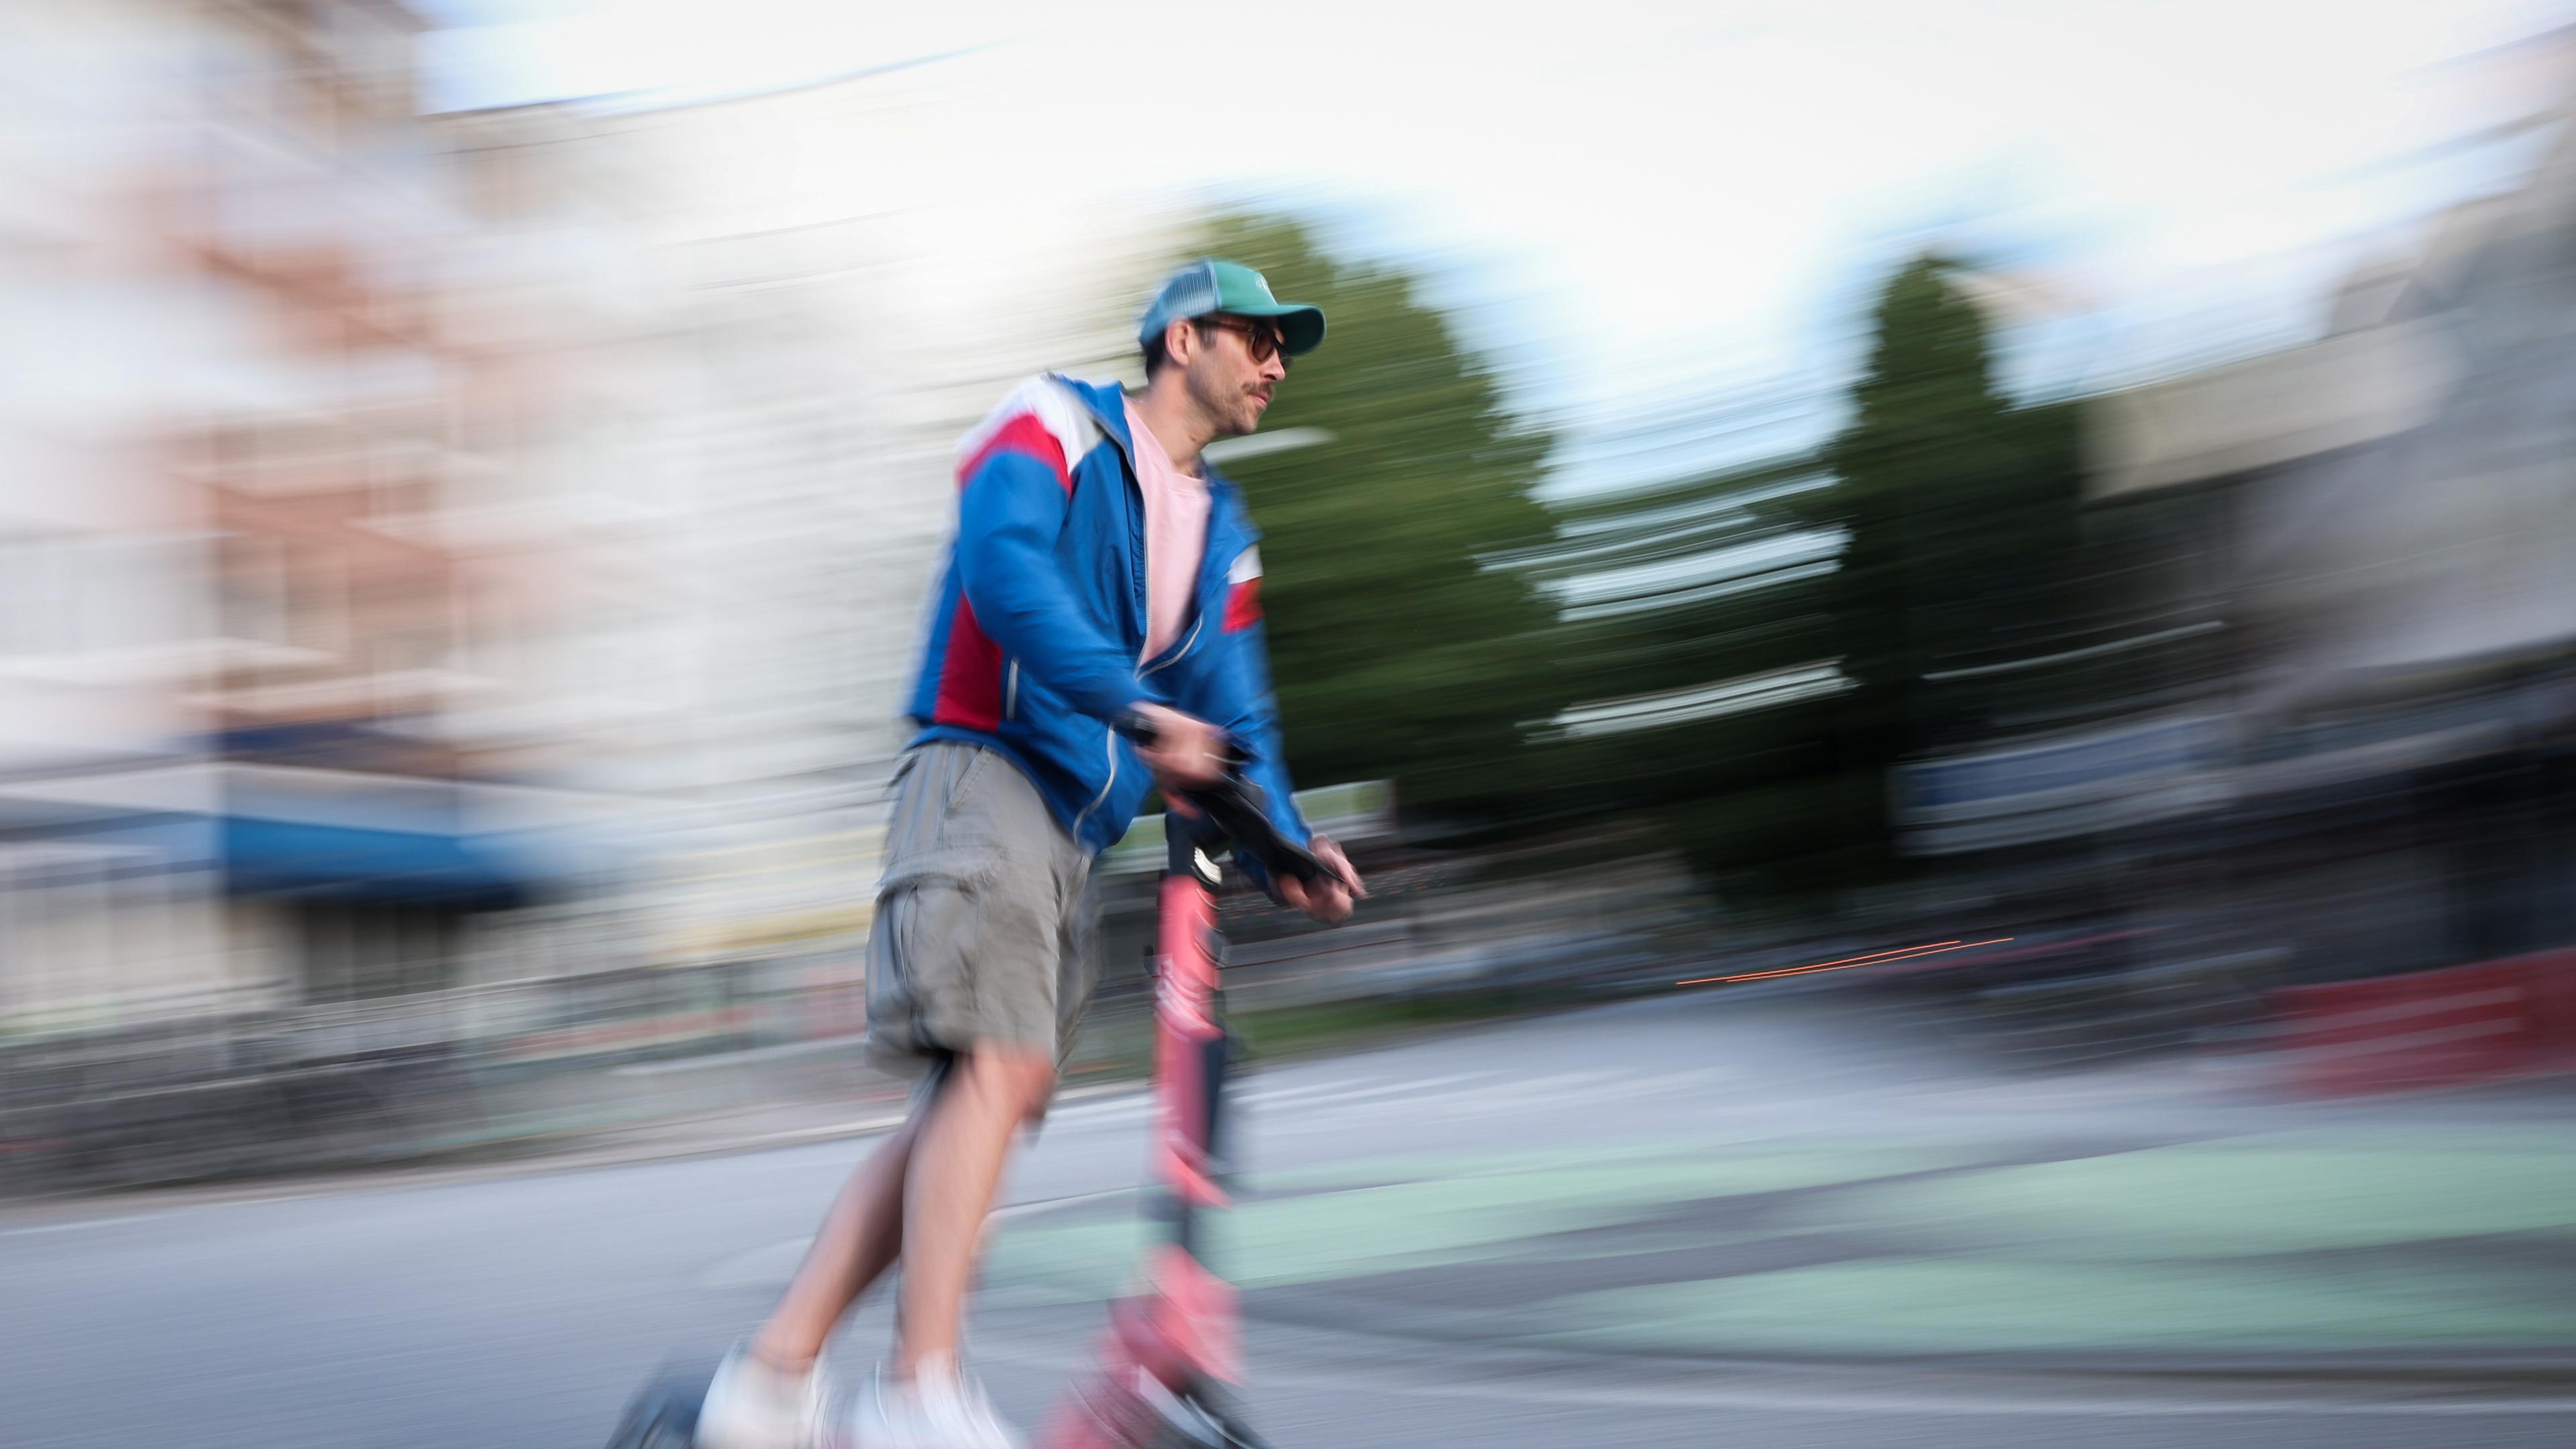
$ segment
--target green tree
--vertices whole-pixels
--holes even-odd
[[[2076,541],[2077,447],[2072,408],[2016,409],[1993,385],[1986,314],[1952,279],[1952,264],[1926,257],[1897,271],[1882,295],[1869,367],[1854,392],[1855,416],[1826,454],[1840,485],[1828,503],[1851,533],[1835,607],[1844,624],[1846,670],[1859,686],[1844,711],[1860,757],[1891,764],[1904,750],[1986,735],[1992,727],[1989,689],[1945,687],[1924,677],[1996,659],[2065,621]]]
[[[1880,296],[1867,368],[1854,389],[1850,422],[1818,453],[1570,507],[1560,517],[1561,538],[1594,540],[1569,588],[1569,657],[1582,698],[1639,701],[1638,726],[1569,742],[1570,767],[1608,805],[1650,810],[1710,876],[1771,889],[1830,888],[1883,880],[1899,872],[1886,809],[1887,772],[1911,752],[1991,736],[2017,683],[1941,682],[1953,666],[2008,656],[2064,625],[2080,578],[2074,560],[2078,444],[2072,408],[2017,409],[1994,387],[1985,318],[1939,259],[1923,259],[1897,271]]]
[[[1536,767],[1523,723],[1561,708],[1567,687],[1550,667],[1553,613],[1522,575],[1482,566],[1480,558],[1540,541],[1550,521],[1532,495],[1553,440],[1507,408],[1489,367],[1469,353],[1405,272],[1334,259],[1293,219],[1236,214],[1214,220],[1204,248],[1264,271],[1279,296],[1319,303],[1330,319],[1326,345],[1298,362],[1263,427],[1266,435],[1320,428],[1330,442],[1250,455],[1225,469],[1243,485],[1265,537],[1263,594],[1276,685],[1293,772],[1304,783],[1393,777],[1409,810],[1488,823],[1512,817]]]
[[[1568,602],[1567,670],[1584,698],[1575,735],[1564,743],[1567,770],[1602,808],[1650,814],[1703,873],[1722,883],[1775,891],[1869,876],[1883,826],[1867,773],[1848,767],[1837,725],[1845,697],[1839,565],[1849,538],[1823,496],[1837,489],[1818,457],[1803,456],[1568,507],[1561,531],[1578,571],[1561,578]]]

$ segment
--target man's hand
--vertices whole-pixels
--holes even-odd
[[[1138,746],[1140,757],[1152,773],[1168,805],[1186,815],[1197,813],[1179,796],[1182,791],[1212,787],[1222,780],[1227,739],[1223,731],[1203,720],[1159,704],[1139,703],[1133,709],[1155,732],[1151,746]]]
[[[1185,792],[1213,787],[1223,781],[1230,744],[1225,732],[1210,723],[1160,704],[1138,703],[1131,711],[1152,734],[1152,744],[1136,744],[1141,759],[1154,774],[1167,808],[1186,818],[1201,814],[1188,800]],[[1356,900],[1367,896],[1365,887],[1341,848],[1327,837],[1316,833],[1307,847],[1326,868],[1329,876],[1310,885],[1287,875],[1273,881],[1274,896],[1282,903],[1330,926],[1349,918]]]
[[[1331,875],[1309,886],[1285,874],[1274,883],[1280,902],[1327,925],[1338,924],[1350,915],[1356,899],[1367,897],[1366,889],[1341,848],[1327,837],[1317,833],[1309,839],[1308,848],[1326,867]]]

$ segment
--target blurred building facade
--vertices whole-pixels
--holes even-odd
[[[750,942],[861,926],[875,792],[902,739],[894,714],[927,572],[948,526],[948,448],[1018,373],[1123,367],[1123,311],[1176,233],[1170,218],[1095,209],[1040,227],[994,227],[919,150],[938,126],[939,76],[903,72],[663,111],[555,106],[424,119],[411,84],[418,18],[393,0],[126,1],[12,13],[0,300],[13,318],[0,511],[8,528],[0,754],[0,1017],[19,1027],[350,1000],[720,950],[745,919]]]
[[[1021,376],[1051,368],[1098,376],[1135,370],[1126,322],[1157,261],[1179,243],[1179,222],[1152,209],[1081,205],[1030,218],[997,197],[985,177],[943,161],[942,131],[972,96],[935,61],[760,94],[646,109],[573,104],[439,121],[458,137],[544,128],[567,170],[620,185],[620,233],[651,291],[657,363],[654,415],[636,420],[661,477],[653,586],[676,633],[654,646],[663,675],[652,743],[621,790],[656,802],[658,861],[619,905],[622,917],[647,922],[659,953],[696,958],[836,938],[847,953],[868,918],[880,792],[909,731],[898,715],[935,559],[954,520],[954,443]]]
[[[2191,939],[2184,915],[2218,923],[2197,939],[2280,945],[2292,974],[2319,979],[2385,974],[2501,957],[2576,942],[2576,532],[2568,406],[2576,357],[2576,130],[2563,104],[2519,123],[2555,140],[2519,187],[2441,214],[2411,255],[2357,269],[2335,293],[2316,342],[2097,399],[2089,527],[2107,542],[2154,653],[2106,702],[2156,695],[2156,707],[2078,731],[1997,741],[1900,771],[1894,803],[1912,849],[1972,872],[2025,873],[2059,895]]]
[[[1100,206],[1020,218],[937,160],[945,81],[933,67],[662,110],[570,104],[424,118],[412,86],[419,18],[394,0],[113,0],[95,6],[11,8],[0,163],[0,288],[12,385],[0,401],[0,588],[0,1024],[23,1030],[430,995],[449,988],[833,943],[846,959],[865,920],[877,792],[902,738],[896,708],[929,569],[949,523],[952,442],[1016,377],[1043,368],[1126,370],[1126,312],[1181,229],[1168,214]]]
[[[55,1024],[374,996],[449,983],[467,954],[475,916],[514,901],[530,883],[521,863],[476,846],[474,783],[489,767],[427,724],[495,681],[475,673],[477,636],[509,630],[504,599],[457,550],[392,525],[437,509],[470,468],[468,415],[489,381],[439,325],[442,249],[468,223],[450,195],[451,170],[415,122],[407,61],[418,21],[398,4],[137,3],[13,10],[9,206],[15,335],[6,473],[11,534],[6,776],[9,888],[0,894],[0,1013],[16,1023]]]

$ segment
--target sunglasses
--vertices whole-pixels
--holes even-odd
[[[1284,334],[1279,328],[1230,317],[1211,316],[1198,319],[1199,326],[1238,333],[1245,338],[1248,352],[1255,362],[1266,362],[1278,355],[1284,369],[1292,360],[1283,353],[1285,343]]]

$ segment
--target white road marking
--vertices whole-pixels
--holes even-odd
[[[162,1213],[145,1213],[37,1224],[0,1230],[0,1238],[87,1230],[147,1221],[168,1214]]]
[[[1239,1103],[1247,1107],[1272,1105],[1294,1100],[1300,1110],[1349,1101],[1408,1093],[1428,1093],[1451,1084],[1494,1076],[1491,1072],[1457,1074],[1414,1081],[1403,1081],[1371,1086],[1323,1087],[1268,1093],[1247,1094]],[[1447,1097],[1451,1092],[1443,1091],[1438,1096]]]

